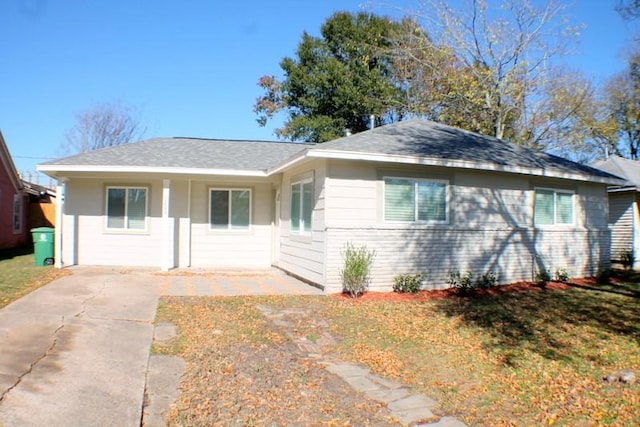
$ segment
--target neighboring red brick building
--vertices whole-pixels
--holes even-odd
[[[6,249],[24,246],[30,243],[28,223],[28,206],[29,202],[28,195],[24,190],[23,184],[18,174],[3,137],[0,131],[0,249]]]

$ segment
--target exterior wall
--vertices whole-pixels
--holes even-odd
[[[28,216],[28,197],[21,192],[17,192],[15,187],[8,172],[3,166],[3,162],[0,160],[0,249],[5,249],[19,247],[26,245],[29,241]],[[22,198],[22,217],[21,230],[18,232],[14,232],[13,225],[13,220],[14,196],[19,193]]]
[[[609,222],[611,230],[611,255],[613,260],[619,260],[620,254],[624,251],[632,249],[634,241],[633,237],[634,229],[634,203],[636,195],[636,191],[629,191],[627,192],[613,192],[609,194]]]
[[[233,180],[193,181],[191,187],[191,266],[198,267],[227,268],[270,268],[272,255],[272,226],[273,194],[271,182],[253,182],[240,179]],[[209,188],[248,188],[252,189],[251,214],[251,223],[250,230],[209,230]]]
[[[314,283],[324,284],[325,278],[325,206],[327,189],[325,184],[326,170],[326,161],[314,161],[293,169],[283,174],[280,197],[280,224],[279,229],[280,235],[278,267]],[[290,209],[291,205],[291,183],[302,177],[313,176],[314,188],[314,207],[312,215],[312,230],[310,235],[291,233]]]
[[[609,234],[606,217],[607,196],[605,186],[539,178],[474,171],[423,167],[399,169],[392,165],[367,165],[344,161],[330,162],[326,182],[327,202],[326,227],[326,277],[324,283],[328,292],[341,292],[339,273],[343,262],[340,251],[347,241],[376,250],[372,272],[370,288],[376,290],[389,290],[397,274],[425,272],[427,286],[435,288],[445,287],[448,273],[455,270],[473,272],[476,277],[489,270],[495,271],[501,284],[530,279],[541,269],[565,268],[573,277],[593,274],[600,268],[607,266],[609,258]],[[435,225],[385,223],[383,219],[383,176],[407,176],[448,180],[450,185],[449,223]],[[539,186],[572,190],[576,193],[574,206],[575,226],[533,227],[533,212],[534,188]]]
[[[161,209],[163,180],[107,179],[76,179],[68,180],[66,187],[63,220],[63,240],[62,261],[63,265],[111,265],[134,266],[160,266],[161,260],[162,237]],[[106,200],[105,192],[107,185],[144,185],[149,187],[148,212],[149,216],[147,230],[143,232],[115,232],[106,230],[105,204]]]

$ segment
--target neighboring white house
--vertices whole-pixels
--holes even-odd
[[[640,161],[627,159],[617,156],[611,156],[607,159],[595,162],[593,166],[597,168],[620,177],[627,181],[620,185],[609,188],[609,221],[612,234],[611,241],[611,254],[613,262],[619,263],[630,254],[635,261],[633,266],[634,270],[640,268],[640,217],[639,213],[640,191]]]
[[[428,286],[443,287],[449,271],[496,272],[501,283],[529,280],[541,269],[565,268],[572,276],[586,276],[610,265],[610,235],[607,218],[607,185],[620,185],[622,181],[602,171],[491,138],[420,119],[412,119],[320,144],[216,140],[185,138],[159,138],[64,158],[39,165],[37,169],[59,180],[59,193],[65,192],[56,232],[56,265],[113,265],[152,266],[165,270],[189,267],[261,269],[275,266],[325,288],[326,292],[341,292],[342,247],[348,242],[375,250],[371,289],[389,290],[396,274],[424,272]]]

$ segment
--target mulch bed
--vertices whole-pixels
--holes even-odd
[[[589,287],[598,286],[598,281],[594,278],[576,278],[567,283],[551,281],[547,283],[544,288],[533,282],[520,282],[509,284],[496,286],[488,289],[474,289],[467,294],[461,296],[455,288],[436,290],[422,290],[415,294],[409,293],[385,292],[367,291],[353,301],[367,302],[365,301],[425,301],[455,298],[482,297],[493,296],[518,292],[535,292],[551,290],[565,290],[574,287],[591,286]],[[334,298],[347,299],[352,299],[348,293],[334,294]],[[615,278],[610,280],[614,282]]]

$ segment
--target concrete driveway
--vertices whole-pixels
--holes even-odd
[[[148,271],[120,269],[88,268],[74,268],[73,274],[54,281],[0,310],[0,426],[140,426],[151,342],[154,332],[153,324],[159,297],[165,295],[313,294],[321,294],[319,290],[278,272],[267,272],[212,274],[173,273],[161,275]]]

